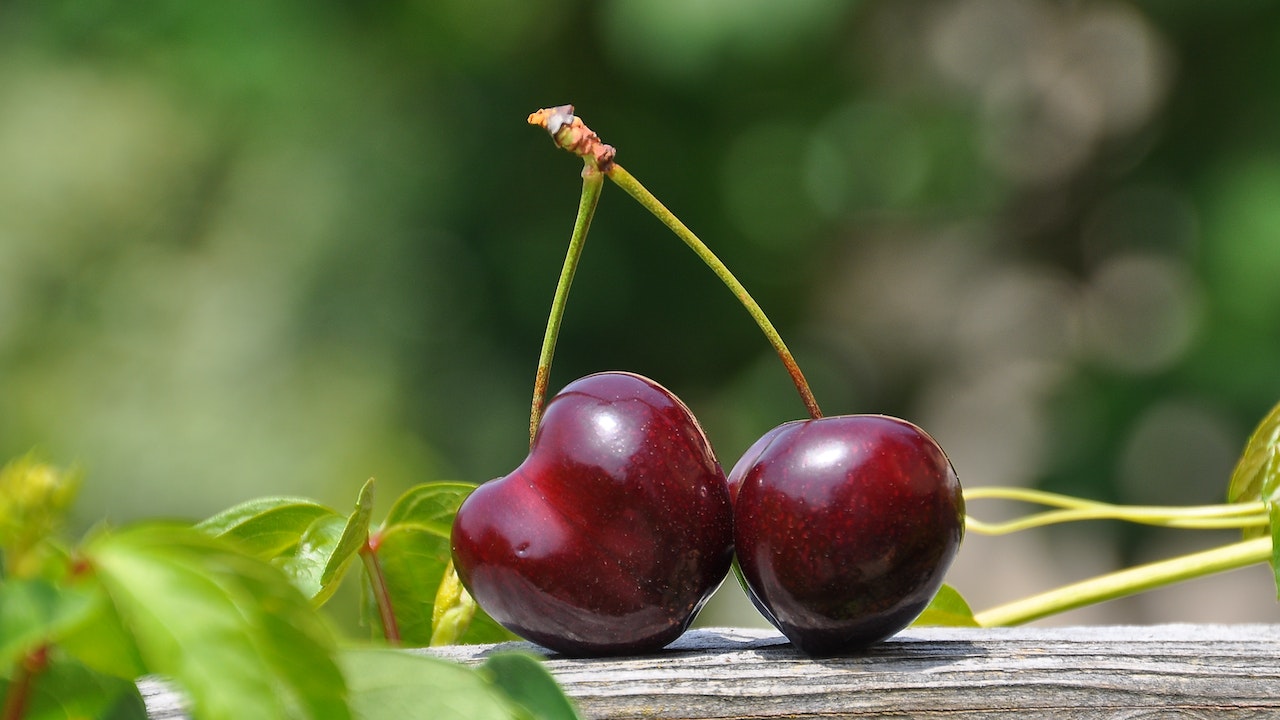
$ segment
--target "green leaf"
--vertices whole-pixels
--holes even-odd
[[[447,541],[433,534],[421,531],[412,526],[399,526],[390,530],[382,539],[378,551],[386,588],[396,617],[402,643],[407,646],[426,646],[431,644],[434,630],[435,600],[440,589],[440,583],[450,559],[450,549]],[[494,643],[514,639],[514,635],[494,621],[478,605],[466,630],[456,641],[460,643]],[[370,601],[366,601],[367,618],[371,620],[375,605]]]
[[[353,649],[341,652],[339,659],[350,690],[351,704],[355,717],[361,720],[509,720],[515,713],[503,694],[478,673],[456,663],[402,651],[383,649]]]
[[[408,490],[396,501],[384,522],[384,528],[396,525],[413,525],[447,539],[450,535],[454,516],[463,500],[475,489],[474,485],[455,482],[436,482],[418,485]]]
[[[353,558],[366,545],[369,535],[369,529],[373,508],[373,495],[374,481],[371,477],[363,486],[358,497],[356,507],[348,518],[342,533],[321,575],[321,586],[327,586],[340,579]]]
[[[451,558],[451,527],[458,507],[475,486],[464,483],[441,482],[423,484],[412,488],[398,499],[379,532],[377,554],[403,643],[412,646],[431,645],[437,624],[435,604]],[[477,611],[461,635],[457,634],[459,617],[452,617],[454,641],[476,643],[505,641],[514,637],[481,611]]]
[[[8,668],[21,658],[42,645],[55,641],[63,634],[90,616],[94,608],[94,597],[88,589],[58,586],[44,579],[12,579],[0,584],[0,668]]]
[[[432,614],[432,632],[429,644],[434,646],[457,644],[469,627],[478,607],[461,582],[451,561],[446,568],[435,597]]]
[[[543,664],[536,657],[523,653],[506,652],[493,655],[479,669],[516,704],[536,720],[575,720],[579,717],[575,707]]]
[[[372,509],[372,479],[363,486],[355,511],[346,518],[331,509],[307,499],[291,497],[271,497],[252,500],[224,511],[196,526],[216,536],[235,540],[249,552],[263,559],[274,561],[317,606],[324,604],[337,588],[351,561],[366,540]]]
[[[323,619],[278,569],[198,530],[171,525],[142,525],[97,537],[86,548],[86,554],[114,604],[126,630],[135,638],[146,671],[171,677],[190,695],[195,714],[205,720],[240,718],[348,718],[345,684],[333,658],[333,640]]]
[[[332,574],[327,583],[323,581],[326,569],[338,548],[348,525],[347,519],[335,514],[318,518],[302,535],[293,555],[283,558],[277,563],[300,590],[318,606],[327,601],[338,586],[346,568],[340,566],[338,571]]]
[[[1234,503],[1280,500],[1280,404],[1277,404],[1259,424],[1251,435],[1231,475],[1228,491],[1228,501]],[[1244,533],[1246,538],[1264,536],[1266,528],[1248,528]]]
[[[146,720],[146,709],[136,685],[131,681],[99,673],[68,657],[55,655],[48,666],[35,676],[23,720],[80,720],[84,718],[96,718],[100,720]],[[5,687],[0,697],[7,697],[10,688]]]
[[[420,530],[417,526],[398,525],[383,530],[376,550],[382,572],[386,591],[396,618],[401,640],[404,645],[421,647],[429,645],[431,640],[434,603],[440,581],[450,558],[450,547],[448,541],[432,533]]]
[[[266,497],[249,501],[228,509],[200,523],[196,527],[215,536],[227,538],[240,542],[247,551],[263,559],[270,559],[286,553],[297,546],[303,534],[319,519],[330,516],[339,517],[334,510],[304,498],[286,497]]]
[[[94,606],[91,615],[83,622],[59,639],[58,647],[93,670],[127,680],[132,680],[144,674],[146,670],[134,637],[124,626],[116,607],[100,582],[95,580],[91,586],[94,597]]]
[[[949,585],[944,584],[935,595],[929,604],[913,623],[915,627],[926,626],[979,627],[970,607],[959,592]]]

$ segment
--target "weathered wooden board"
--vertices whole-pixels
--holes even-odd
[[[548,667],[587,718],[850,718],[881,717],[954,718],[1280,718],[1280,625],[1160,625],[1115,627],[972,629],[913,629],[855,656],[814,660],[800,655],[779,635],[771,631],[718,628],[691,631],[663,652],[646,656],[608,659],[573,659],[556,656],[528,643],[441,648],[424,652],[466,663],[479,662],[497,650],[524,650],[546,656]],[[176,720],[185,716],[164,684],[149,680],[141,683],[153,719]]]

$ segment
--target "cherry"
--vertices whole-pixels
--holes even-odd
[[[923,430],[903,420],[877,415],[847,415],[784,423],[755,442],[730,472],[729,481],[735,504],[735,539],[740,578],[757,608],[803,652],[816,656],[833,655],[862,648],[891,636],[912,622],[935,595],[958,549],[964,531],[964,502],[957,476],[943,450]]]
[[[804,652],[824,655],[869,644],[895,633],[918,615],[936,592],[964,534],[963,498],[953,469],[936,442],[910,423],[878,416],[824,417],[798,364],[763,311],[733,274],[693,232],[615,161],[615,153],[565,105],[533,112],[528,121],[547,130],[557,145],[583,159],[583,192],[540,353],[530,423],[540,443],[552,441],[548,459],[536,449],[499,490],[478,489],[480,511],[455,525],[455,561],[478,602],[517,633],[576,652],[615,652],[661,646],[680,633],[716,583],[686,585],[689,578],[710,579],[715,547],[737,547],[742,579],[758,608]],[[635,450],[636,438],[652,439],[652,431],[642,425],[621,441],[600,427],[585,400],[562,411],[572,416],[553,434],[539,418],[563,307],[605,175],[658,218],[707,264],[751,315],[782,361],[813,420],[782,425],[757,442],[730,475],[730,544],[706,543],[723,527],[714,502],[686,491],[636,491],[636,501],[624,501],[624,524],[637,523],[636,531],[600,527],[618,517],[612,506],[627,488],[644,486],[612,479],[661,461],[668,450]],[[655,613],[654,632],[637,631],[619,618]],[[679,591],[680,602],[654,601],[654,594]],[[576,586],[563,579],[573,568],[582,573]],[[679,425],[697,428],[686,409]],[[578,443],[587,449],[588,460],[577,461]],[[514,559],[535,546],[534,558]],[[542,537],[567,527],[562,538]],[[616,443],[626,449],[595,450]]]
[[[710,444],[691,412],[678,398],[652,380],[631,373],[609,372],[586,376],[566,386],[547,403],[527,458],[512,473],[479,486],[458,509],[452,531],[453,559],[461,581],[481,607],[510,631],[559,652],[579,656],[631,654],[657,650],[680,636],[727,574],[732,560],[732,503],[727,482]]]

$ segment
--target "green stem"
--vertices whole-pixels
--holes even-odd
[[[386,581],[376,549],[378,543],[376,537],[371,537],[358,552],[367,574],[374,599],[383,628],[385,639],[392,645],[400,645],[401,637]]]
[[[1269,521],[1265,518],[1247,517],[1197,518],[1151,518],[1135,517],[1102,510],[1060,510],[1040,513],[1001,523],[988,523],[966,515],[966,529],[982,535],[993,536],[1005,535],[1026,530],[1064,523],[1094,520],[1120,520],[1138,524],[1179,529],[1205,530],[1240,529],[1266,526]]]
[[[577,215],[565,259],[554,295],[540,352],[533,393],[529,429],[531,446],[536,433],[544,406],[556,344],[570,289],[593,216],[595,212],[603,185],[603,175],[588,161],[583,169],[583,184]]]
[[[733,293],[757,324],[784,364],[811,418],[817,419],[822,417],[822,413],[808,383],[791,353],[763,310],[721,260],[698,237],[635,178],[622,167],[614,163],[605,171],[609,178],[647,209],[693,250]]]
[[[1077,608],[1216,573],[1240,568],[1271,560],[1272,542],[1270,536],[1239,542],[1213,549],[1113,572],[989,609],[974,616],[979,625],[986,627],[1017,625]]]
[[[1134,523],[1186,529],[1239,529],[1264,526],[1269,522],[1267,504],[1259,502],[1183,507],[1117,505],[1025,488],[1003,487],[985,487],[965,490],[966,503],[986,499],[1001,499],[1043,505],[1060,509],[1029,515],[1005,522],[989,523],[966,515],[966,529],[986,535],[1001,535],[1053,524],[1087,520],[1120,520]]]

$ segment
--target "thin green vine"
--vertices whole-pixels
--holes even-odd
[[[1270,537],[1241,541],[1213,549],[1116,571],[998,606],[975,614],[974,618],[980,626],[989,627],[1017,625],[1093,604],[1135,594],[1187,580],[1268,561],[1271,557],[1272,545]]]
[[[1091,520],[1120,520],[1138,524],[1187,529],[1240,529],[1265,526],[1269,523],[1267,503],[1253,502],[1181,507],[1171,506],[1136,506],[1118,505],[1031,489],[1011,487],[983,487],[965,490],[966,505],[978,500],[1001,499],[1036,504],[1060,509],[1037,513],[1002,522],[986,522],[972,516],[966,516],[966,529],[984,535],[1002,535],[1055,524]]]
[[[1273,551],[1271,537],[1267,536],[1108,573],[998,606],[974,615],[975,622],[983,626],[1017,625],[1092,604],[1215,573],[1269,561]],[[965,490],[966,507],[978,500],[1007,500],[1058,508],[1002,522],[989,523],[967,515],[965,529],[985,535],[1002,535],[1060,523],[1090,520],[1117,520],[1140,524],[1186,529],[1248,529],[1268,526],[1272,509],[1262,501],[1200,506],[1124,506],[1031,489],[1011,487],[984,487]]]

